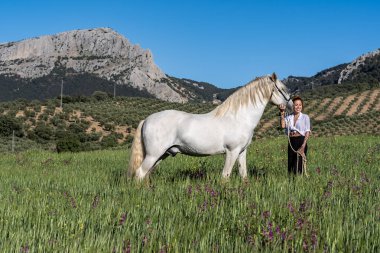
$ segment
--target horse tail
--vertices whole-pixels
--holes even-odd
[[[137,130],[136,128],[136,130],[132,145],[128,171],[128,177],[132,179],[136,172],[136,171],[141,165],[145,155],[142,138],[142,128],[144,121],[144,120],[139,123]]]

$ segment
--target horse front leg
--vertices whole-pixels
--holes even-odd
[[[244,179],[247,178],[247,174],[246,157],[247,149],[244,150],[244,151],[240,153],[238,157],[239,167],[239,172],[240,176]]]
[[[226,153],[226,159],[222,174],[223,178],[228,178],[230,175],[234,164],[239,154],[239,150],[237,149],[233,150],[227,150]]]

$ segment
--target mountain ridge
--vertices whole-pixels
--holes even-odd
[[[211,84],[184,78],[178,78],[166,74],[154,63],[152,52],[148,49],[143,49],[138,45],[133,45],[127,38],[110,28],[96,28],[90,29],[75,30],[31,38],[14,42],[0,43],[0,87],[3,91],[0,95],[0,101],[14,100],[18,98],[35,99],[45,99],[59,96],[61,82],[64,81],[64,94],[71,96],[88,96],[98,90],[113,94],[114,90],[118,96],[129,96],[154,97],[166,101],[183,103],[191,101],[200,102],[211,101],[215,103],[220,103],[239,87],[228,89],[223,89]],[[324,86],[352,83],[380,83],[380,50],[378,49],[362,55],[349,63],[344,63],[321,71],[310,77],[294,76],[289,76],[282,81],[292,90],[305,91]]]
[[[323,70],[310,77],[294,76],[289,76],[283,80],[288,87],[295,90],[297,89],[303,91],[313,89],[320,86],[342,84],[359,83],[380,84],[380,49],[376,49],[376,50],[366,53],[358,57],[349,63],[340,64]]]

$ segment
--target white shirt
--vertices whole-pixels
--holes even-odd
[[[302,114],[300,111],[299,115],[300,114],[295,124],[294,123],[294,114],[291,114],[285,117],[285,125],[286,123],[285,134],[289,135],[288,134],[288,129],[291,131],[295,131],[299,132],[302,136],[305,136],[306,132],[311,132],[310,118],[309,117],[307,114]]]

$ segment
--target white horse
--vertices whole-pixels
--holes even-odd
[[[239,172],[242,178],[247,178],[246,156],[247,148],[251,142],[256,127],[269,100],[275,105],[286,104],[290,110],[292,106],[289,92],[284,84],[273,75],[257,78],[235,92],[220,105],[210,112],[205,114],[194,114],[173,110],[167,110],[152,114],[139,123],[132,146],[128,175],[141,181],[162,160],[170,155],[174,156],[178,153],[197,156],[203,156],[226,153],[226,159],[222,174],[225,179],[230,176],[234,163],[238,158],[239,164]]]

